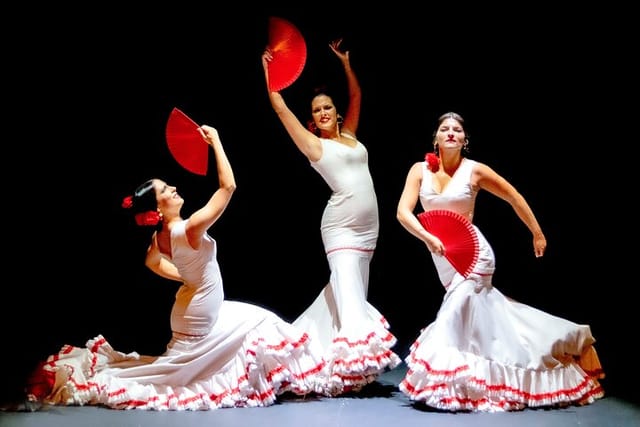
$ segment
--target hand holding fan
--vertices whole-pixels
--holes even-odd
[[[192,120],[178,108],[174,108],[170,114],[166,127],[166,139],[170,152],[178,163],[183,167],[189,171],[201,175],[206,175],[208,166],[208,145],[203,139],[198,129],[199,125]]]
[[[463,216],[455,212],[448,210],[433,210],[423,212],[417,215],[420,222],[425,229],[440,239],[445,247],[445,256],[457,271],[466,278],[473,270],[478,259],[479,253],[479,243],[477,235],[471,223]]]
[[[292,84],[301,74],[305,65],[307,52],[305,40],[299,30],[291,23],[283,18],[275,17],[269,17],[269,23],[268,48],[272,55],[272,60],[268,62],[269,85],[269,90],[276,92],[281,90]]]

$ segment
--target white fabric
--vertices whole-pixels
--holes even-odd
[[[84,405],[92,404],[121,409],[187,410],[215,409],[223,407],[266,406],[274,403],[277,395],[287,392],[303,394],[317,391],[319,384],[314,375],[324,367],[319,350],[313,351],[307,335],[267,310],[251,304],[224,300],[223,283],[216,257],[216,242],[206,234],[201,251],[192,250],[187,242],[184,221],[173,227],[171,235],[172,259],[185,281],[178,290],[171,315],[172,338],[163,354],[155,357],[115,351],[101,335],[89,340],[84,348],[65,345],[59,353],[49,357],[44,369],[55,372],[56,384],[51,394],[43,400],[50,404]]]
[[[358,140],[354,148],[330,139],[322,139],[323,153],[318,162],[311,162],[312,167],[321,175],[332,191],[321,220],[321,233],[330,269],[329,282],[309,307],[294,321],[294,325],[309,333],[314,342],[319,341],[323,349],[323,356],[327,364],[322,373],[325,377],[325,394],[336,395],[349,391],[354,391],[375,380],[379,374],[398,365],[401,360],[391,349],[397,340],[388,330],[390,326],[380,312],[367,301],[370,262],[376,246],[379,228],[377,199],[368,166],[368,152]]]
[[[593,345],[595,341],[588,325],[580,325],[510,299],[493,286],[491,281],[495,263],[493,251],[483,234],[474,226],[480,242],[480,258],[472,274],[466,279],[454,270],[446,258],[432,255],[446,293],[435,320],[423,329],[414,343],[406,360],[409,369],[399,388],[411,399],[442,410],[493,411],[517,410],[529,407],[591,403],[605,394],[597,379],[605,377]],[[445,189],[440,194],[433,190],[431,173],[424,163],[420,199],[423,210],[448,209],[461,214],[472,220],[477,191],[470,186],[470,178],[475,162],[465,158]]]
[[[321,139],[323,150],[321,158],[316,162],[311,162],[311,166],[321,175],[331,190],[331,195],[326,205],[321,221],[321,233],[325,249],[328,253],[336,249],[345,247],[372,250],[376,247],[379,229],[378,206],[373,182],[368,167],[368,153],[364,145],[357,141],[354,148],[330,139]]]

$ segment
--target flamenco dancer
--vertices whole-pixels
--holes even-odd
[[[330,271],[329,282],[309,307],[292,323],[310,334],[313,340],[320,342],[327,365],[323,372],[326,396],[359,391],[365,385],[375,381],[379,374],[398,365],[402,360],[390,349],[396,344],[396,337],[389,332],[389,324],[381,313],[367,301],[370,263],[377,243],[379,224],[377,198],[368,165],[368,153],[366,147],[355,137],[360,117],[361,88],[349,61],[349,52],[340,49],[342,39],[330,42],[329,47],[342,63],[348,83],[349,101],[344,120],[338,113],[331,96],[323,91],[317,92],[311,100],[311,119],[307,127],[301,123],[288,107],[280,92],[272,90],[269,84],[269,63],[276,58],[269,48],[261,55],[270,103],[295,145],[330,187],[331,193],[322,216],[320,229]]]
[[[591,403],[605,395],[599,380],[605,376],[593,345],[595,341],[588,325],[577,324],[508,298],[492,285],[495,261],[491,247],[476,225],[471,226],[479,242],[479,257],[476,265],[467,277],[459,273],[445,257],[446,248],[438,237],[428,232],[413,212],[419,199],[424,211],[447,210],[461,215],[469,221],[473,220],[476,196],[480,190],[485,190],[508,202],[532,234],[533,251],[536,257],[542,257],[548,243],[527,201],[512,185],[486,165],[462,156],[469,142],[462,116],[450,111],[439,118],[433,141],[435,153],[428,153],[425,161],[415,163],[409,171],[397,210],[397,218],[407,231],[425,243],[431,254],[445,292],[444,298],[435,320],[423,329],[411,347],[406,362],[409,369],[398,388],[413,401],[446,411],[484,411],[488,412],[520,410],[529,407],[548,407]]]
[[[203,124],[197,131],[213,149],[217,162],[219,187],[202,207],[185,219],[180,215],[184,200],[174,187],[157,178],[146,181],[123,201],[123,207],[131,211],[137,224],[153,230],[146,256],[145,265],[160,276],[180,283],[170,317],[172,337],[164,353],[158,356],[141,355],[116,351],[103,336],[99,335],[87,342],[85,347],[66,345],[56,354],[51,355],[34,373],[28,386],[29,398],[33,401],[51,405],[97,405],[117,409],[172,410],[206,410],[230,407],[259,407],[274,404],[278,396],[284,393],[303,395],[317,391],[316,373],[324,368],[321,354],[312,350],[308,335],[267,310],[258,306],[224,299],[223,281],[217,259],[217,242],[207,233],[225,211],[236,187],[235,178],[216,129]]]

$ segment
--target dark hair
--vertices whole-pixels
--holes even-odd
[[[137,187],[133,194],[124,198],[121,205],[124,209],[128,210],[133,214],[136,224],[140,226],[154,226],[158,231],[162,226],[162,215],[158,209],[154,186],[153,184],[154,180],[150,179]]]
[[[440,126],[445,120],[450,119],[456,120],[462,127],[464,131],[465,129],[465,134],[467,133],[464,125],[465,121],[463,117],[459,114],[454,112],[448,112],[443,114],[438,118],[436,130],[435,130],[433,135],[434,137],[437,132],[437,128],[441,127]]]
[[[132,196],[132,203],[131,208],[133,213],[137,213],[149,211],[153,211],[157,209],[157,201],[155,191],[153,184],[153,179],[149,179],[137,187]]]
[[[315,86],[312,90],[312,95],[309,102],[313,102],[316,97],[323,95],[329,97],[334,105],[337,111],[340,111],[340,108],[342,101],[330,88],[327,84],[320,84],[322,85]]]
[[[315,86],[312,90],[312,99],[320,95],[325,95],[331,97],[333,96],[331,95],[327,84],[320,84],[322,85]]]

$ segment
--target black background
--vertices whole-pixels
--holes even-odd
[[[89,9],[25,11],[6,51],[5,217],[7,229],[3,359],[9,374],[4,391],[9,398],[18,394],[28,370],[64,344],[80,345],[100,333],[119,351],[161,354],[170,338],[169,315],[177,284],[156,277],[142,265],[150,231],[138,228],[119,204],[143,180],[157,176],[176,186],[185,200],[184,215],[203,204],[218,185],[214,167],[206,177],[189,173],[177,164],[167,149],[164,132],[171,108],[178,107],[197,122],[217,127],[235,171],[238,189],[223,218],[209,231],[217,241],[227,297],[261,304],[291,321],[314,299],[329,277],[319,231],[320,216],[329,193],[325,184],[295,147],[268,103],[260,58],[267,41],[268,16],[287,18],[299,28],[307,41],[308,57],[301,77],[282,94],[299,118],[308,118],[311,87],[324,82],[345,92],[343,68],[328,47],[329,40],[343,36],[364,93],[358,137],[369,149],[370,166],[379,199],[381,225],[377,251],[372,262],[369,299],[386,317],[399,341],[396,351],[404,357],[408,345],[435,316],[444,294],[424,245],[405,231],[395,219],[395,207],[410,166],[431,149],[431,137],[438,115],[453,110],[466,117],[472,158],[486,162],[518,188],[532,206],[549,242],[543,259],[533,257],[531,235],[506,203],[484,192],[478,197],[475,221],[492,244],[498,263],[493,283],[507,295],[548,312],[591,326],[607,377],[604,391],[637,399],[637,370],[630,372],[627,346],[635,337],[634,268],[633,210],[625,205],[630,193],[622,188],[636,179],[622,167],[636,138],[637,118],[626,107],[634,97],[635,76],[630,65],[635,55],[624,11],[609,9],[560,9],[549,6],[416,6],[358,7],[332,2],[301,7],[247,7],[155,6],[145,11],[94,2]]]

